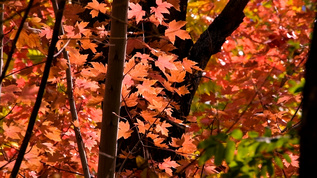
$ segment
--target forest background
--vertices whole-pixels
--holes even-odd
[[[22,1],[1,1],[0,30],[1,49],[0,56],[3,60],[1,64],[0,133],[0,176],[43,177],[57,176],[62,177],[96,176],[101,169],[113,171],[120,177],[243,177],[290,177],[299,175],[299,138],[297,130],[301,122],[303,99],[302,93],[305,83],[305,64],[309,55],[317,2],[306,0],[230,0],[166,0],[131,0],[128,4],[127,21],[123,21],[127,28],[127,44],[124,63],[122,86],[120,113],[111,113],[119,119],[117,136],[118,140],[118,154],[114,157],[99,150],[103,110],[110,105],[103,105],[109,63],[110,29],[110,19],[115,17],[111,14],[113,1],[54,1],[36,0]],[[104,169],[98,161],[100,155],[116,159],[116,164],[110,163],[110,169]],[[117,147],[114,143],[108,147]]]

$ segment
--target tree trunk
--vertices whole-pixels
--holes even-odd
[[[299,131],[300,137],[300,169],[299,173],[301,178],[311,177],[316,174],[315,167],[316,169],[317,152],[316,154],[317,142],[317,108],[317,64],[317,25],[315,20],[314,28],[313,37],[311,44],[310,53],[308,59],[306,63],[306,71],[305,76],[306,82],[304,87],[303,96],[303,107],[302,124],[300,132]]]
[[[108,67],[106,81],[105,98],[104,96],[102,123],[99,154],[98,175],[99,178],[114,177],[115,172],[117,145],[118,118],[115,114],[119,115],[119,111],[121,102],[121,92],[123,73],[123,68],[126,50],[127,32],[127,18],[128,0],[114,0],[112,6],[111,27],[111,31],[110,44],[108,58]]]

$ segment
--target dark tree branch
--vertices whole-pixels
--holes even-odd
[[[302,178],[310,177],[315,174],[317,156],[316,152],[317,142],[317,134],[316,130],[317,126],[317,111],[316,113],[317,107],[317,79],[316,81],[317,73],[317,59],[316,61],[317,55],[317,23],[315,19],[314,27],[313,36],[310,49],[310,53],[305,66],[306,67],[305,74],[305,84],[303,92],[303,102],[302,121],[300,130],[299,135],[300,133],[300,158],[299,167],[300,165],[299,173],[299,177]]]
[[[24,157],[28,144],[32,135],[33,130],[38,112],[41,105],[41,102],[44,94],[45,88],[49,74],[50,69],[54,54],[56,44],[58,40],[59,32],[63,15],[64,5],[65,7],[65,0],[61,1],[59,5],[60,9],[57,11],[56,20],[54,27],[53,35],[51,43],[49,47],[48,54],[44,70],[43,75],[38,93],[34,107],[30,117],[29,123],[20,150],[16,161],[11,174],[11,177],[14,178],[16,177],[19,171],[20,166]],[[1,75],[4,76],[4,74]]]
[[[224,9],[221,13],[210,25],[207,30],[202,33],[200,37],[191,49],[189,55],[189,59],[195,61],[201,69],[205,69],[206,66],[211,56],[219,52],[221,48],[227,37],[231,35],[239,26],[243,21],[244,15],[243,11],[249,0],[230,0]],[[181,98],[181,111],[183,116],[187,116],[189,114],[191,103],[200,82],[202,72],[197,72],[192,75],[186,77],[186,83],[190,84],[189,89],[190,93]]]

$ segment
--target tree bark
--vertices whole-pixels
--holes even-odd
[[[313,36],[311,44],[310,53],[306,63],[305,84],[303,92],[303,106],[302,123],[301,128],[299,133],[300,135],[300,160],[299,167],[300,165],[299,173],[299,177],[303,178],[310,177],[316,174],[316,165],[317,155],[316,151],[317,145],[317,111],[317,67],[317,25],[316,18],[314,26]]]
[[[201,69],[205,69],[206,66],[211,56],[219,52],[221,48],[227,37],[231,35],[239,26],[243,21],[244,15],[243,11],[249,0],[230,0],[221,13],[209,26],[207,30],[202,33],[200,37],[191,49],[189,55],[189,59],[195,61]],[[192,75],[187,76],[185,83],[190,85],[188,86],[190,93],[181,98],[181,111],[183,116],[187,116],[189,114],[192,101],[199,84],[202,76],[202,72],[197,72]]]
[[[99,178],[114,177],[116,164],[117,140],[118,122],[118,118],[115,114],[119,115],[119,111],[121,102],[121,92],[123,73],[123,68],[125,57],[126,50],[127,32],[127,20],[128,0],[114,0],[112,5],[111,28],[110,44],[108,58],[108,67],[106,80],[106,84],[105,95],[103,103],[103,111],[101,133],[99,154],[98,175]]]

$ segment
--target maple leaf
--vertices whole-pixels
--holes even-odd
[[[181,145],[180,141],[181,142],[182,141],[178,138],[173,138],[172,136],[172,141],[169,145],[173,147],[180,147]]]
[[[198,63],[197,62],[190,60],[189,60],[186,58],[184,58],[182,62],[182,64],[185,70],[190,73],[192,74],[192,69],[199,70],[199,71],[201,70],[198,66],[194,66]]]
[[[79,53],[79,51],[74,48],[70,47],[67,46],[66,49],[68,50],[70,58],[70,63],[79,65],[83,65],[86,61],[88,54],[87,55],[83,55]]]
[[[89,23],[90,22],[76,22],[74,32],[77,34],[82,33],[83,34],[87,32],[88,31],[90,30],[86,29],[85,29]]]
[[[129,73],[130,75],[134,80],[138,80],[140,81],[144,80],[147,75],[148,77],[148,72],[149,66],[147,64],[141,63],[137,63],[139,64],[136,64],[132,70],[131,69]]]
[[[181,72],[177,70],[172,70],[170,71],[171,75],[165,73],[165,75],[167,78],[169,82],[175,82],[179,83],[183,82],[186,75],[186,71],[181,71]]]
[[[87,79],[81,78],[77,78],[75,82],[76,86],[81,87],[86,89],[90,89],[92,91],[96,91],[99,87],[98,83],[95,81],[85,80]]]
[[[93,43],[89,40],[82,40],[80,41],[81,43],[81,47],[86,50],[86,49],[90,49],[93,53],[96,53],[97,52],[96,47],[98,47],[98,45],[94,43]]]
[[[148,123],[144,124],[144,122],[138,119],[137,120],[137,124],[136,125],[138,126],[139,132],[145,134],[145,131],[149,129],[150,127],[150,125]]]
[[[180,96],[190,93],[186,86],[184,85],[178,88],[175,88],[175,92]]]
[[[88,149],[90,152],[92,148],[96,145],[97,145],[97,144],[96,140],[90,139],[84,139],[84,144],[87,149],[88,147]]]
[[[132,93],[129,97],[124,99],[124,104],[128,105],[126,106],[129,107],[133,107],[137,105],[138,103],[137,98],[138,100],[138,94],[135,92],[136,93]]]
[[[132,159],[136,157],[131,154],[123,150],[121,150],[121,152],[118,157],[122,159],[129,158],[127,159]]]
[[[184,26],[187,23],[184,21],[178,21],[174,20],[170,22],[168,26],[168,30],[167,28],[165,32],[165,36],[167,36],[174,45],[175,40],[175,36],[177,36],[182,39],[184,40],[187,39],[191,39],[191,38],[187,31],[185,30],[181,30],[180,28]]]
[[[162,148],[168,148],[168,147],[165,143],[161,143],[166,139],[162,138],[156,138],[154,139],[153,139],[155,147],[156,146]]]
[[[169,158],[164,159],[163,158],[164,162],[159,164],[159,168],[163,170],[165,170],[166,173],[171,176],[173,175],[172,173],[172,169],[170,168],[176,168],[180,166],[176,161],[171,161],[171,157],[167,157]]]
[[[35,100],[35,96],[37,95],[38,89],[40,87],[33,85],[31,86],[25,86],[22,91],[20,97],[18,99],[19,103],[20,102],[26,103],[24,104],[30,103]]]
[[[105,65],[99,62],[91,62],[89,63],[93,66],[94,70],[95,68],[98,72],[106,74],[107,72],[107,64],[105,64]]]
[[[64,13],[63,13],[67,20],[68,21],[74,22],[78,20],[79,16],[78,14],[84,11],[86,9],[81,6],[83,5],[77,4],[69,4],[65,6],[65,8]],[[67,23],[70,24],[75,24],[73,23]]]
[[[4,122],[3,125],[4,135],[9,138],[16,139],[20,139],[20,137],[18,133],[22,132],[21,131],[21,128],[18,127],[13,125],[13,123],[9,124],[11,125],[6,125]]]
[[[177,70],[177,69],[174,63],[172,62],[175,60],[175,56],[171,55],[163,54],[159,56],[158,55],[158,59],[159,60],[155,61],[155,65],[160,68],[161,71],[165,72],[165,68],[172,70]]]
[[[122,136],[125,140],[126,139],[130,137],[132,132],[134,131],[130,129],[130,126],[128,122],[126,122],[120,121],[119,123],[118,138],[119,140]]]
[[[158,81],[154,80],[145,79],[142,84],[137,86],[138,90],[138,93],[142,94],[143,93],[148,92],[152,93],[156,93],[156,91],[154,87],[150,87],[153,85]]]
[[[140,115],[144,118],[145,121],[147,121],[151,124],[155,123],[154,122],[157,118],[154,117],[158,114],[158,113],[154,111],[142,110]]]
[[[289,163],[284,159],[283,161],[285,166],[288,167],[291,165],[294,167],[299,168],[299,156],[297,155],[292,154],[294,153],[290,153],[289,156],[291,158],[291,162]]]
[[[140,4],[129,3],[129,7],[132,9],[128,11],[128,17],[129,19],[133,17],[137,18],[136,19],[136,22],[139,23],[142,19],[145,14],[145,12],[146,11],[142,10],[142,6],[138,5]]]
[[[103,3],[100,3],[96,0],[92,0],[92,2],[88,3],[86,7],[87,9],[91,9],[93,10],[89,13],[91,14],[93,18],[97,16],[98,16],[99,12],[99,11],[105,14],[107,10],[107,5]]]
[[[168,136],[168,132],[169,132],[167,128],[168,127],[169,127],[173,126],[167,123],[165,122],[167,121],[163,121],[161,124],[157,124],[155,129],[157,133],[158,132],[161,132],[162,134],[163,135]]]
[[[54,145],[53,144],[48,142],[49,143],[42,143],[42,145],[45,145],[45,150],[46,152],[51,154],[52,156],[55,152]]]
[[[55,127],[49,127],[45,134],[44,135],[48,138],[52,140],[57,142],[61,141],[61,131]]]
[[[155,16],[160,23],[161,24],[163,20],[163,17],[164,19],[163,13],[169,14],[170,13],[168,9],[169,8],[173,6],[173,5],[167,2],[162,2],[162,0],[156,0],[157,7],[151,7],[151,13],[154,13]]]
[[[108,30],[107,32],[104,26],[105,25],[100,26],[102,27],[97,27],[95,28],[99,31],[97,32],[100,36],[100,38],[102,38],[108,35]]]
[[[182,146],[182,147],[177,150],[181,153],[194,153],[196,149],[196,145],[194,144],[193,143],[194,139],[193,141],[192,136],[190,133],[187,133],[183,135],[181,140],[183,141]]]
[[[168,3],[172,4],[174,8],[178,11],[180,11],[180,0],[167,0]]]

